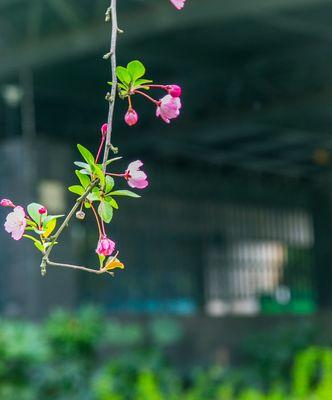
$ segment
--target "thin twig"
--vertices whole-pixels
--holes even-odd
[[[118,29],[117,12],[117,0],[111,0],[111,4],[109,9],[108,9],[111,15],[112,28],[111,37],[111,43],[110,47],[111,61],[112,83],[112,87],[110,99],[109,104],[108,119],[107,126],[108,124],[106,139],[104,154],[103,159],[103,172],[106,173],[106,162],[107,162],[110,149],[112,147],[111,140],[112,133],[113,127],[113,119],[115,102],[117,91],[116,61],[116,49]]]
[[[78,265],[59,263],[50,261],[48,258],[44,260],[48,265],[53,266],[68,268],[77,270],[81,270],[86,272],[93,273],[98,275],[102,274],[107,273],[113,276],[115,276],[113,272],[108,270],[107,267],[97,270],[99,269],[94,269],[82,266],[78,266]],[[117,257],[119,253],[120,252],[116,252],[116,253],[106,265],[112,263]]]
[[[93,269],[81,266],[74,265],[55,262],[49,261],[51,260],[46,259],[47,264],[51,266],[56,266],[61,267],[74,269],[92,273],[97,274],[102,274],[106,272],[107,271],[101,270]]]

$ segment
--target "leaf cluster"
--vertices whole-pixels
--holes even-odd
[[[147,79],[143,78],[146,71],[145,67],[142,62],[137,60],[133,60],[127,64],[127,67],[118,66],[116,70],[117,77],[119,81],[118,83],[119,93],[121,97],[125,97],[130,95],[134,91],[137,89],[143,89],[148,90],[149,88],[148,84],[150,84],[154,81]],[[112,82],[107,82],[111,85],[112,85]]]
[[[115,182],[113,177],[104,173],[102,164],[96,163],[94,157],[90,151],[82,145],[78,144],[78,149],[85,162],[77,161],[73,163],[81,169],[74,171],[80,183],[69,187],[69,191],[82,197],[87,192],[94,181],[98,179],[98,186],[94,187],[86,197],[84,204],[85,208],[91,208],[91,205],[95,202],[99,203],[98,206],[98,213],[101,219],[106,223],[110,223],[113,217],[113,210],[119,208],[118,202],[113,197],[122,196],[138,198],[140,196],[133,192],[128,190],[114,190]],[[122,158],[120,157],[109,159],[106,164],[107,166]]]

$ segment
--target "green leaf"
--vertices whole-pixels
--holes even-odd
[[[56,226],[57,220],[55,219],[53,219],[45,225],[44,229],[45,231],[43,235],[46,238],[48,238],[54,230]]]
[[[105,185],[105,176],[102,170],[98,165],[94,165],[93,169],[93,173],[99,178],[101,187],[103,188]]]
[[[81,169],[79,172],[84,175],[86,175],[90,176],[92,174],[91,170]]]
[[[106,257],[102,255],[99,255],[98,253],[99,263],[100,265],[100,269],[102,269],[104,264],[104,261]]]
[[[105,184],[105,193],[109,193],[113,188],[115,183],[113,178],[111,176],[107,175],[106,177]]]
[[[97,188],[97,192],[93,192],[88,195],[87,198],[88,200],[92,202],[94,201],[98,201],[100,200],[100,196],[99,191]]]
[[[24,234],[23,237],[27,238],[33,241],[33,242],[37,242],[40,243],[40,241],[34,237],[30,235]]]
[[[139,61],[137,60],[135,60],[128,63],[127,68],[131,76],[133,82],[142,77],[145,73],[145,68],[143,64]]]
[[[39,235],[42,235],[46,232],[44,230],[40,230],[36,228],[33,228],[34,232]]]
[[[102,200],[98,208],[98,213],[103,221],[106,223],[108,223],[112,220],[113,214],[113,210],[112,206],[108,203]]]
[[[135,86],[140,86],[152,83],[154,82],[152,80],[144,79],[139,79],[135,81]]]
[[[91,204],[89,202],[85,202],[84,205],[86,209],[87,209],[91,208]]]
[[[88,176],[81,173],[80,171],[76,170],[75,171],[75,172],[81,184],[85,189],[89,186],[91,182]]]
[[[28,226],[32,227],[36,227],[36,223],[35,222],[28,219],[26,219],[27,225]],[[39,225],[39,220],[38,223]]]
[[[89,164],[83,162],[75,161],[74,164],[79,167],[86,170],[91,172],[91,168]]]
[[[77,194],[81,196],[85,193],[85,191],[83,187],[79,185],[75,185],[71,186],[67,189],[71,192]]]
[[[121,157],[117,157],[113,158],[109,160],[106,162],[106,166],[107,166],[112,163],[121,159],[123,158]]]
[[[77,147],[82,156],[89,165],[93,165],[95,164],[94,157],[90,151],[82,145],[78,144]]]
[[[43,226],[47,225],[50,222],[55,219],[60,218],[65,216],[63,215],[50,215],[46,217],[45,217],[43,221]]]
[[[38,250],[42,252],[42,254],[45,250],[44,247],[42,243],[38,241],[34,242],[34,244]]]
[[[113,208],[117,209],[119,208],[118,204],[115,199],[114,199],[110,196],[106,196],[105,198],[105,202],[106,200]]]
[[[37,203],[32,203],[28,205],[27,208],[28,213],[33,220],[34,221],[35,221],[38,225],[41,219],[41,215],[39,213],[39,209],[43,207],[43,206]]]
[[[119,80],[124,83],[128,85],[131,83],[131,75],[127,69],[121,66],[118,66],[116,69],[116,73]]]
[[[113,196],[124,196],[136,198],[142,197],[133,192],[128,190],[118,190],[110,193],[109,194]]]

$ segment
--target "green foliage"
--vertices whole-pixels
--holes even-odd
[[[296,354],[294,365],[289,375],[278,382],[271,381],[266,385],[262,385],[260,380],[243,368],[223,368],[218,366],[180,373],[174,368],[169,367],[159,351],[149,349],[144,344],[148,338],[161,348],[177,341],[183,336],[181,330],[175,321],[170,319],[157,319],[149,324],[124,323],[117,320],[108,320],[100,310],[92,307],[85,307],[74,314],[60,310],[53,313],[50,318],[41,324],[7,321],[0,321],[0,396],[1,400],[139,400],[332,400],[332,349],[327,347],[309,347]],[[250,364],[255,371],[259,370],[256,365]]]
[[[146,86],[154,81],[147,79],[142,79],[145,74],[146,70],[144,65],[138,60],[135,60],[128,63],[127,67],[119,66],[116,68],[117,77],[119,81],[118,86],[120,90],[120,95],[123,97],[129,96],[131,92],[137,89],[143,89],[148,90],[150,87]],[[112,82],[107,82],[111,85],[112,85]]]
[[[113,217],[113,209],[112,204],[104,200],[100,202],[98,209],[98,213],[102,220],[107,223],[110,223]]]

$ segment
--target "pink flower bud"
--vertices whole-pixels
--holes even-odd
[[[44,207],[40,207],[38,211],[40,215],[46,214],[47,213],[47,209]]]
[[[133,109],[131,108],[129,108],[125,116],[125,121],[127,124],[127,125],[131,126],[135,125],[138,121],[138,116],[137,112]]]
[[[170,0],[173,5],[179,10],[183,8],[185,4],[185,1],[187,0]]]
[[[104,123],[101,128],[101,131],[102,135],[106,135],[107,133],[108,128],[108,124],[106,123]]]
[[[182,93],[182,90],[180,86],[176,85],[168,85],[167,88],[169,94],[174,98],[180,97]]]
[[[113,252],[115,248],[115,242],[105,236],[104,236],[99,239],[98,244],[96,249],[96,253],[100,255],[106,256],[110,256]]]
[[[15,206],[12,202],[11,200],[7,199],[2,199],[0,203],[0,206],[5,207],[10,207],[14,208]]]

